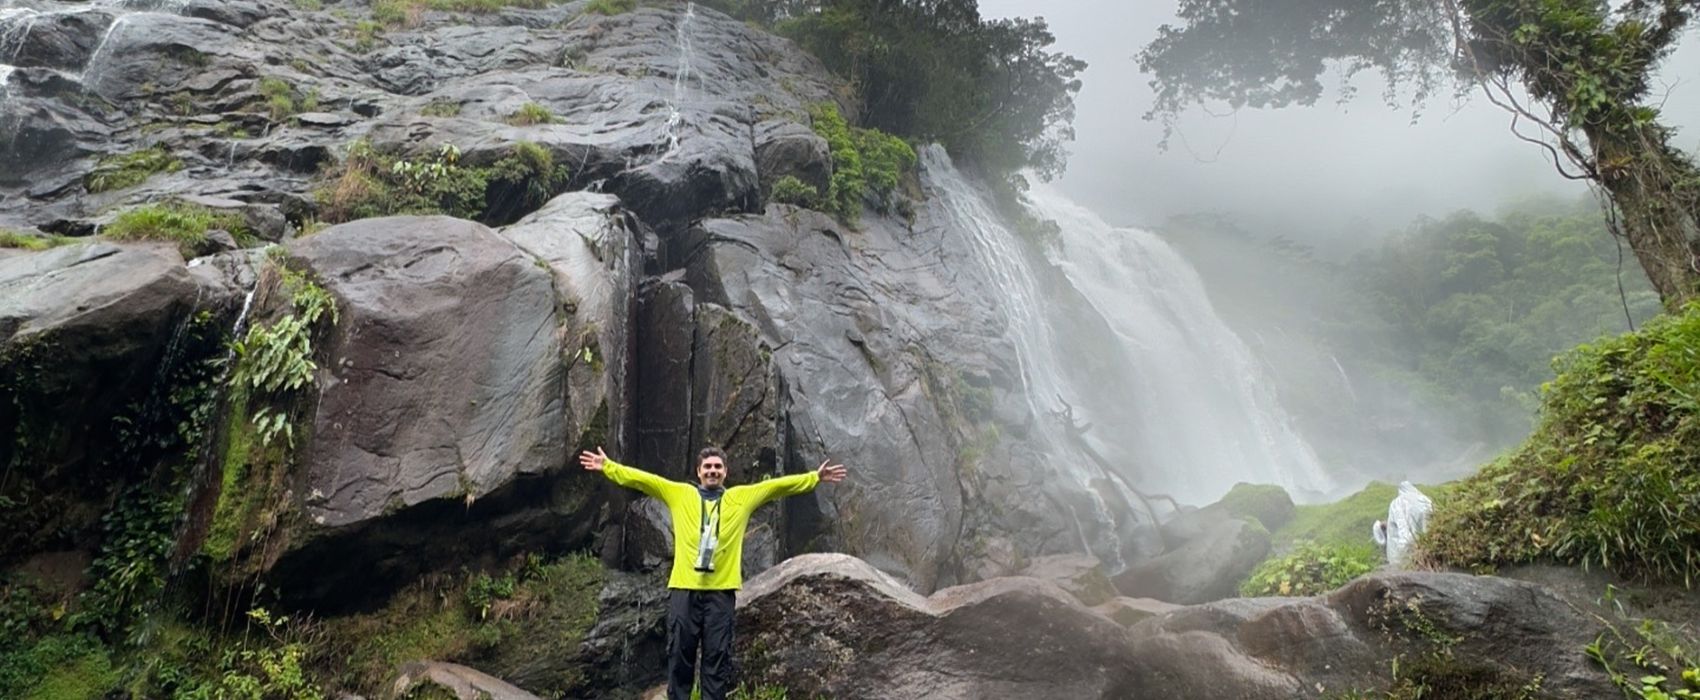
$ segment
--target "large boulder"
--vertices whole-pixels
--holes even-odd
[[[802,697],[917,698],[964,699],[1002,697],[1097,698],[1141,697],[1143,690],[1133,682],[1126,629],[1086,609],[1054,585],[1031,578],[1003,578],[942,590],[924,598],[866,563],[844,554],[815,554],[789,559],[749,582],[739,596],[737,658],[743,681],[781,686]]]
[[[1114,577],[1115,586],[1124,596],[1147,597],[1173,603],[1194,604],[1223,599],[1235,595],[1239,584],[1269,554],[1271,545],[1269,535],[1260,525],[1242,520],[1228,519],[1212,524],[1195,538],[1160,556],[1133,564]]]
[[[1605,630],[1604,624],[1535,585],[1498,578],[1436,573],[1399,572],[1368,575],[1324,597],[1296,599],[1234,599],[1171,611],[1139,623],[1130,630],[1140,698],[1249,698],[1341,697],[1349,693],[1383,689],[1398,680],[1425,686],[1437,697],[1464,697],[1463,692],[1504,692],[1492,697],[1515,697],[1594,698],[1615,697],[1618,693],[1608,674],[1588,658],[1586,648]]]
[[[445,691],[459,700],[540,700],[537,696],[512,685],[496,677],[472,668],[452,663],[429,661],[417,661],[403,664],[390,690],[390,697],[414,697],[414,693],[424,694],[429,688]]]
[[[292,596],[317,601],[356,591],[374,593],[427,569],[479,557],[585,545],[600,503],[600,480],[577,469],[570,459],[568,438],[584,431],[587,416],[569,415],[561,330],[563,312],[547,267],[484,225],[443,217],[400,217],[357,221],[289,242],[287,264],[319,282],[337,301],[338,321],[317,353],[319,389],[297,458],[303,472],[295,498],[304,521],[279,555],[273,573]],[[327,562],[361,560],[361,567],[327,566]]]
[[[1075,553],[1042,556],[1032,559],[1018,575],[1050,581],[1073,596],[1085,606],[1096,606],[1107,603],[1117,596],[1117,592],[1098,559],[1089,555]]]
[[[217,320],[223,318],[222,298],[203,294],[173,244],[119,245],[93,242],[0,257],[0,464],[7,472],[0,480],[0,495],[13,503],[0,518],[0,557],[66,545],[82,545],[115,494],[127,484],[147,479],[161,455],[155,444],[175,445],[177,411],[189,408],[172,404],[172,384],[180,369],[220,350]],[[215,312],[208,322],[192,324],[197,311]]]

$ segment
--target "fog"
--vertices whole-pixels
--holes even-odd
[[[1252,228],[1317,243],[1363,244],[1366,234],[1401,228],[1419,214],[1439,215],[1465,207],[1490,213],[1508,201],[1542,193],[1585,193],[1583,186],[1560,177],[1539,148],[1516,139],[1509,131],[1509,117],[1477,94],[1456,105],[1446,95],[1428,102],[1414,124],[1411,108],[1389,108],[1382,102],[1379,76],[1367,72],[1357,77],[1358,97],[1341,106],[1331,94],[1312,107],[1244,111],[1217,118],[1194,109],[1184,116],[1169,152],[1158,152],[1162,126],[1140,119],[1153,101],[1151,90],[1133,58],[1173,16],[1174,3],[1161,0],[980,0],[985,16],[1043,16],[1057,37],[1056,48],[1089,62],[1076,103],[1077,141],[1060,189],[1115,224],[1153,226],[1176,214],[1205,211],[1229,214]],[[1665,62],[1661,76],[1667,93],[1663,122],[1680,127],[1678,145],[1700,151],[1700,32],[1690,30],[1678,52]]]

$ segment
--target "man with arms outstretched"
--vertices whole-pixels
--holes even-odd
[[[741,550],[747,524],[754,509],[769,501],[810,492],[821,482],[835,483],[845,479],[847,468],[824,461],[816,471],[765,480],[755,484],[725,488],[726,469],[724,452],[713,446],[700,450],[696,485],[669,480],[610,460],[600,447],[595,452],[583,451],[579,461],[586,470],[599,471],[619,486],[633,488],[661,501],[669,510],[673,530],[674,556],[668,586],[671,591],[668,614],[668,700],[689,700],[695,679],[697,654],[700,645],[702,664],[701,700],[724,700],[732,687],[732,658],[735,593],[741,586]]]

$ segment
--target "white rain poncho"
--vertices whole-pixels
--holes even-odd
[[[1431,499],[1422,493],[1409,481],[1402,481],[1398,488],[1398,494],[1390,504],[1386,524],[1378,521],[1372,529],[1372,535],[1377,543],[1385,547],[1387,561],[1395,568],[1401,568],[1405,565],[1408,554],[1417,537],[1426,529],[1428,517],[1433,507]]]

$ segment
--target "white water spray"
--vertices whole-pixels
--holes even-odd
[[[679,52],[673,83],[673,94],[669,105],[670,111],[665,126],[667,148],[657,162],[664,161],[675,153],[680,141],[679,130],[683,122],[683,114],[681,108],[687,93],[693,59],[693,49],[691,29],[696,17],[694,2],[686,2],[684,15],[676,25],[676,42]]]
[[[1037,185],[1027,197],[1037,214],[1058,224],[1062,229],[1049,256],[1122,341],[1141,386],[1118,388],[1137,421],[1138,433],[1115,447],[1118,452],[1138,455],[1138,482],[1191,503],[1210,503],[1239,481],[1281,485],[1297,497],[1327,494],[1334,486],[1311,447],[1295,430],[1252,351],[1217,315],[1195,270],[1158,235],[1138,229],[1117,229],[1048,186]]]
[[[1001,293],[998,306],[1005,314],[1007,336],[1013,342],[1026,402],[1035,419],[1045,456],[1055,457],[1069,453],[1055,416],[1062,406],[1051,403],[1059,398],[1079,395],[1061,373],[1063,362],[1044,309],[1045,302],[1014,231],[1010,230],[983,195],[958,173],[942,147],[935,144],[924,148],[922,155],[931,188],[953,223],[952,229],[969,234],[968,246]],[[1091,498],[1096,513],[1075,513],[1073,519],[1083,548],[1098,555],[1113,571],[1122,568],[1121,544],[1112,526],[1117,520],[1093,483],[1106,475],[1076,459],[1054,459],[1061,472]],[[1087,520],[1105,524],[1105,540],[1095,542],[1085,534],[1084,525]],[[1121,494],[1129,502],[1138,502],[1132,493]],[[1114,485],[1121,487],[1120,479],[1109,479]]]

